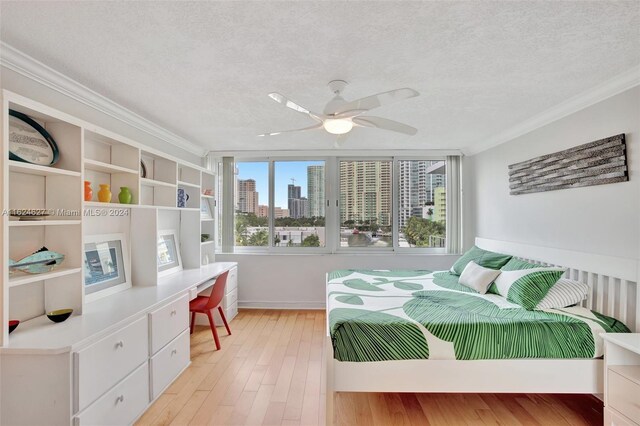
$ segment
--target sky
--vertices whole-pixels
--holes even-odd
[[[324,165],[324,161],[276,161],[274,181],[275,187],[275,207],[288,208],[288,197],[287,186],[291,183],[291,178],[295,178],[295,186],[301,186],[301,197],[307,197],[307,166],[314,165]],[[238,176],[239,179],[254,179],[256,182],[256,189],[259,194],[259,205],[268,205],[268,162],[237,162]]]

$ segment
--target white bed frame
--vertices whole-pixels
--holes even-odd
[[[331,341],[327,335],[325,360],[326,364],[327,421],[331,425],[333,418],[333,392],[341,392],[492,393],[583,393],[601,395],[603,391],[603,359],[525,359],[503,360],[413,360],[374,362],[342,362],[334,359]],[[567,268],[567,277],[588,283],[591,291],[583,306],[620,320],[633,331],[640,330],[640,316],[636,310],[640,305],[640,294],[637,284],[639,262],[635,259],[620,258],[481,238],[476,238],[476,245],[484,249],[508,254],[540,264],[562,266]]]

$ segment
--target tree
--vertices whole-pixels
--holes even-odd
[[[318,235],[314,234],[313,234],[304,238],[304,239],[301,244],[302,247],[320,247],[320,241]]]
[[[266,230],[261,229],[254,233],[248,238],[247,243],[248,246],[267,246],[268,244],[268,231]]]
[[[404,229],[404,234],[408,243],[416,247],[432,247],[432,242],[430,237],[439,237],[444,238],[446,233],[446,225],[442,222],[435,222],[430,220],[417,217],[411,217],[407,223],[406,227]]]

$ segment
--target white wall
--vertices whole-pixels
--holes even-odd
[[[284,255],[264,254],[216,254],[216,261],[229,261],[238,262],[238,298],[240,307],[287,308],[312,309],[325,308],[326,273],[338,269],[419,269],[440,270],[449,269],[459,256],[455,255],[436,255],[344,254]]]
[[[121,121],[88,106],[65,95],[20,74],[4,67],[0,67],[0,88],[11,91],[81,119],[145,145],[181,159],[198,165],[202,165],[202,158],[135,128]],[[103,95],[108,97],[108,93]]]
[[[640,146],[640,86],[631,89],[504,144],[465,159],[465,248],[471,247],[475,236],[599,254],[638,259],[640,254]],[[627,154],[630,182],[513,196],[509,194],[507,165],[621,133],[626,133]]]

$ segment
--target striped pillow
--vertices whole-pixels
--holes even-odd
[[[551,309],[567,307],[581,303],[582,301],[586,299],[589,292],[589,286],[585,283],[564,278],[562,278],[554,285],[553,285],[544,298],[540,301],[536,307],[536,309]]]
[[[520,305],[526,309],[530,310],[535,309],[546,295],[551,287],[558,281],[565,272],[565,269],[556,267],[547,267],[526,262],[518,259],[512,258],[508,263],[501,268],[502,272],[494,282],[497,292],[509,301]]]

